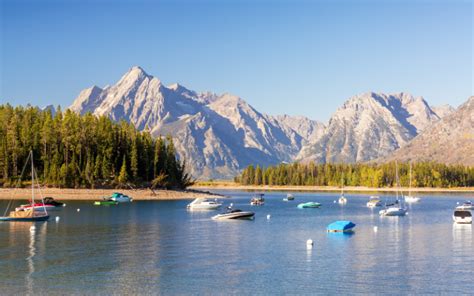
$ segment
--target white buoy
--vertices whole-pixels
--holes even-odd
[[[306,243],[307,247],[308,248],[312,248],[313,246],[313,240],[312,239],[308,239]]]
[[[269,214],[267,214],[267,220],[270,220],[271,219],[271,215]]]
[[[377,232],[378,231],[378,227],[376,226],[374,226],[373,229],[374,232]]]
[[[80,208],[79,209],[78,207],[77,212],[80,212]]]
[[[59,222],[60,218],[59,216],[56,216],[55,219],[56,222]]]
[[[30,232],[35,232],[36,228],[33,224],[30,228]]]
[[[230,203],[230,207],[233,207],[233,203]]]
[[[64,202],[62,206],[65,207],[66,207],[66,204]]]
[[[334,200],[333,203],[336,203],[336,200]]]

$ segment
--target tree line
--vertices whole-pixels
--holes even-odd
[[[239,176],[235,177],[235,181],[243,185],[285,185],[308,186],[339,186],[343,183],[347,186],[388,187],[396,187],[396,163],[392,162],[380,164],[364,164],[360,163],[354,164],[317,164],[311,162],[307,164],[298,163],[288,164],[282,164],[266,167],[255,166],[251,165],[244,169]],[[412,164],[412,172],[411,185],[414,187],[467,187],[474,186],[474,167],[470,167],[459,165],[451,165],[429,162],[418,162]],[[409,186],[410,180],[410,163],[398,163],[399,179],[400,186]]]
[[[43,111],[33,107],[13,107],[8,104],[0,106],[0,185],[7,187],[17,184],[23,167],[30,151],[33,151],[34,163],[40,182],[46,186],[77,188],[150,186],[154,188],[185,188],[193,183],[190,176],[186,171],[186,165],[176,157],[176,152],[171,136],[154,138],[148,131],[139,131],[131,124],[124,121],[116,123],[105,116],[97,117],[89,113],[82,116],[68,110],[62,112],[59,107],[53,116],[50,110]]]

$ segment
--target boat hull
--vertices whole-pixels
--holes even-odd
[[[314,203],[310,202],[312,203],[307,203],[299,204],[296,206],[300,209],[311,208],[318,208],[322,205],[318,203]]]
[[[31,222],[42,221],[46,221],[49,219],[49,215],[43,215],[45,216],[27,217],[0,217],[0,221],[9,222],[9,221],[14,222]]]
[[[382,210],[378,213],[382,216],[405,216],[407,212],[407,210],[402,208],[389,208]]]
[[[410,196],[405,196],[405,202],[410,203],[416,203],[420,201],[421,200],[420,197]]]
[[[57,207],[50,205],[45,204],[44,206],[42,205],[33,205],[35,206],[27,205],[23,205],[14,209],[17,211],[28,210],[32,208],[34,208],[34,210],[42,211],[45,209],[48,211],[52,211],[57,210],[61,207]]]
[[[229,214],[219,214],[211,218],[214,220],[251,220],[253,219],[255,214],[252,212],[241,212],[237,214],[233,213]]]

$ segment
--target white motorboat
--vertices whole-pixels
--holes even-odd
[[[215,201],[208,199],[198,198],[194,200],[194,201],[187,205],[187,208],[191,210],[214,210],[220,208],[222,204]]]
[[[249,220],[253,219],[255,214],[253,212],[238,210],[240,209],[229,209],[227,212],[216,215],[211,218],[214,220],[235,220],[239,219],[244,220]]]
[[[370,208],[379,207],[383,204],[382,203],[379,196],[371,196],[369,199],[369,200],[366,205]]]
[[[382,216],[405,216],[407,212],[407,209],[401,207],[391,206],[393,207],[389,207],[378,212]]]
[[[295,199],[293,195],[291,194],[287,194],[287,195],[284,199],[283,197],[283,201],[293,201]]]
[[[462,209],[456,208],[453,214],[453,221],[458,224],[472,224],[472,215],[471,211],[466,209]]]
[[[474,207],[471,201],[467,201],[462,204],[463,205],[457,206],[457,209],[469,210],[474,209]]]
[[[411,195],[411,191],[412,173],[412,166],[410,161],[409,181],[409,192],[407,196],[404,196],[404,198],[405,202],[410,203],[416,203],[420,201],[422,199],[419,197]]]

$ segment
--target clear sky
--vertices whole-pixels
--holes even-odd
[[[326,120],[348,97],[366,91],[395,92],[404,91],[423,96],[431,105],[448,104],[457,106],[473,94],[473,1],[249,1],[134,1],[82,0],[46,1],[0,0],[1,17],[0,101],[13,104],[56,105],[69,106],[81,90],[92,85],[104,86],[115,83],[132,65],[138,65],[167,84],[178,82],[191,89],[199,91],[229,92],[241,96],[259,111],[271,114],[305,115],[314,119]]]

